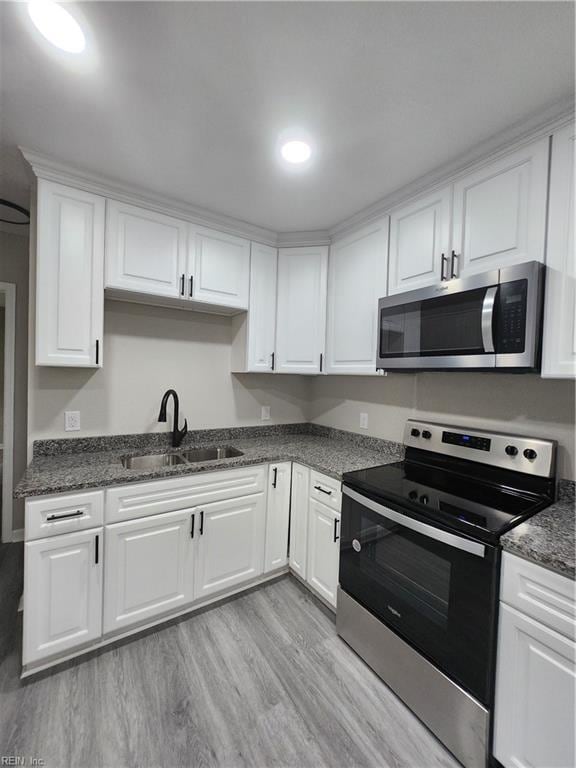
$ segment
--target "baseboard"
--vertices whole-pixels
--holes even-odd
[[[11,540],[13,543],[20,542],[24,541],[24,532],[25,534],[24,528],[19,528],[21,529],[14,529],[12,532],[12,536]]]

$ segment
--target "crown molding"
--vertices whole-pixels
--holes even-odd
[[[544,112],[541,111],[530,118],[517,123],[477,145],[470,151],[439,167],[425,175],[419,177],[329,229],[328,233],[331,240],[338,239],[389,213],[396,207],[422,194],[456,180],[459,176],[467,174],[526,144],[553,132],[574,119],[575,102],[573,96],[554,105]]]
[[[330,234],[325,230],[318,230],[316,231],[290,232],[279,233],[277,237],[277,247],[290,247],[330,245],[331,241]]]
[[[18,147],[36,177],[72,186],[79,189],[130,204],[144,206],[150,210],[184,219],[198,225],[207,227],[269,245],[277,246],[277,234],[271,230],[185,203],[180,200],[162,196],[136,186],[121,183],[68,165],[53,158],[24,147]]]

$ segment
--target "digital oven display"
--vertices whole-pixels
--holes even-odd
[[[491,439],[469,435],[462,433],[443,431],[442,436],[442,442],[445,443],[485,451],[490,451],[491,443]]]

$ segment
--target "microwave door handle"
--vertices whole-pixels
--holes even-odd
[[[482,340],[485,353],[494,353],[495,349],[493,335],[493,321],[496,297],[499,286],[492,286],[487,289],[483,300],[481,316],[481,324]]]

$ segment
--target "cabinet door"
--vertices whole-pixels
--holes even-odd
[[[378,299],[386,294],[386,281],[388,257],[388,237],[389,219],[386,217],[342,240],[334,242],[330,248],[328,278],[326,372],[336,374],[376,374],[376,365]]]
[[[340,524],[340,514],[314,499],[309,500],[307,581],[331,606],[336,607],[336,596],[338,580]]]
[[[546,292],[542,371],[542,377],[558,378],[576,377],[576,269],[574,233],[574,158],[575,126],[571,123],[553,135],[552,142],[549,217],[548,226]]]
[[[453,230],[452,247],[455,253],[455,260],[451,274],[458,277],[532,260],[544,261],[544,256],[548,174],[549,141],[546,137],[494,162],[455,182],[454,189]]]
[[[61,653],[99,638],[102,630],[102,528],[88,530],[25,543],[24,625],[23,638],[23,663],[28,664],[46,657]]]
[[[266,525],[265,559],[264,568],[266,572],[285,566],[288,561],[288,537],[289,531],[290,509],[291,462],[270,465],[269,470]]]
[[[199,508],[198,549],[198,562],[196,574],[195,598],[202,598],[243,583],[257,577],[263,573],[264,563],[266,504],[265,493],[206,505]]]
[[[105,200],[101,197],[41,179],[38,183],[36,287],[36,364],[50,366],[101,367],[103,330],[104,228]]]
[[[188,288],[185,277],[187,222],[159,213],[112,200],[107,200],[106,238],[106,287],[141,293],[175,298],[182,297]]]
[[[450,225],[451,187],[446,187],[412,201],[393,212],[390,217],[390,236],[389,279],[388,294],[400,293],[437,283],[448,276],[448,258],[450,243]]]
[[[287,248],[279,250],[278,271],[277,342],[276,346],[277,362],[276,368],[278,372],[289,373],[316,374],[322,371],[323,363],[326,317],[327,268],[328,248],[321,246],[312,248]]]
[[[262,371],[266,372],[274,369],[276,325],[277,262],[278,258],[277,249],[256,243],[252,243],[251,250],[250,283],[250,297],[248,317],[247,364],[247,371]]]
[[[198,513],[194,520],[194,508],[111,525],[106,527],[106,566],[104,616],[104,632],[111,632],[184,606],[193,600],[194,535],[197,535]]]
[[[499,634],[495,710],[494,754],[505,768],[532,768],[538,766],[549,768],[568,768],[575,765],[574,739],[576,675],[576,644],[506,605],[501,603]]]
[[[195,301],[204,302],[214,305],[247,309],[249,296],[250,248],[250,241],[210,229],[189,225],[188,273],[193,277],[193,297]]]
[[[310,471],[307,467],[294,463],[292,467],[292,475],[290,521],[289,566],[301,579],[306,579],[307,567],[308,510],[310,491]]]

